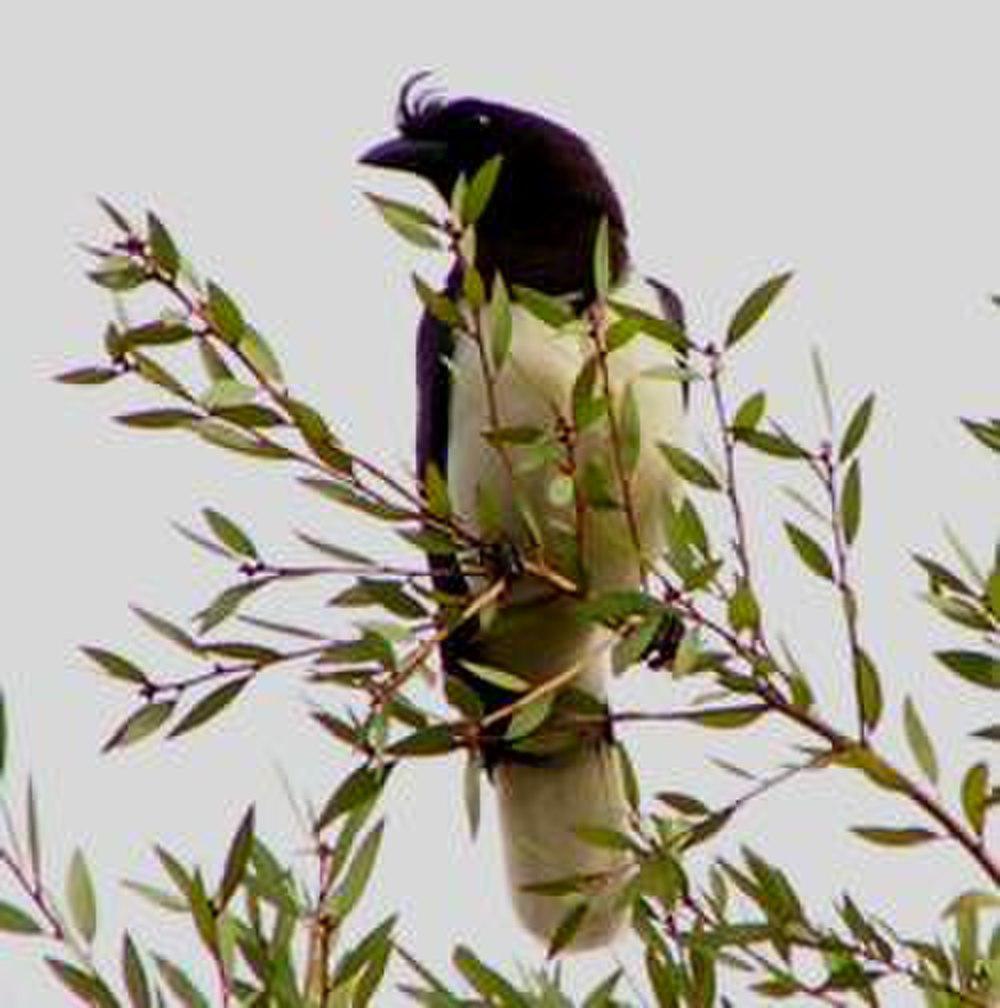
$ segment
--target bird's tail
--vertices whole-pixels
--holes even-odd
[[[594,827],[627,832],[629,811],[618,754],[612,743],[602,740],[582,744],[568,752],[537,762],[499,762],[494,771],[509,884],[515,909],[525,927],[548,944],[559,926],[580,899],[580,893],[556,894],[527,891],[524,887],[578,876],[588,905],[580,926],[565,949],[579,951],[604,945],[612,940],[624,921],[625,911],[618,901],[627,867],[626,852],[586,841],[577,831],[579,827]]]

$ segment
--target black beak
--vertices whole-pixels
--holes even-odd
[[[410,172],[426,178],[433,177],[438,169],[445,161],[447,153],[447,146],[444,142],[404,137],[398,137],[378,144],[365,151],[358,160],[361,164]]]

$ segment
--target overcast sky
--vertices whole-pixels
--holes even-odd
[[[135,212],[154,205],[203,272],[226,284],[279,351],[292,382],[355,445],[405,472],[412,438],[413,268],[441,270],[390,235],[359,196],[363,187],[432,199],[423,189],[358,168],[355,155],[389,130],[396,88],[408,72],[429,66],[450,90],[531,106],[574,126],[600,153],[628,209],[636,259],[682,291],[696,332],[715,333],[750,287],[782,268],[798,273],[772,320],[738,359],[734,388],[768,387],[776,411],[805,433],[819,430],[808,348],[821,347],[842,415],[870,388],[880,401],[865,463],[865,524],[860,537],[864,635],[882,670],[888,697],[886,745],[909,766],[898,728],[902,696],[913,693],[934,726],[949,796],[971,759],[988,756],[966,733],[988,721],[987,695],[938,673],[927,654],[955,639],[921,607],[910,548],[941,550],[945,517],[982,557],[992,548],[1000,497],[995,461],[961,434],[955,417],[998,412],[1000,319],[986,296],[1000,285],[997,10],[995,3],[525,4],[215,4],[178,0],[168,5],[36,3],[8,16],[0,51],[3,151],[0,211],[6,326],[0,382],[7,460],[2,523],[6,634],[0,683],[9,705],[14,749],[3,792],[18,810],[29,768],[38,783],[48,872],[57,881],[74,845],[85,847],[97,877],[105,941],[116,945],[121,926],[183,958],[191,940],[117,886],[119,878],[154,878],[153,841],[216,867],[227,837],[248,803],[258,803],[260,831],[289,858],[302,847],[275,768],[282,767],[296,792],[321,803],[346,765],[342,754],[306,722],[309,697],[338,707],[341,696],[308,691],[292,673],[263,677],[225,717],[188,740],[99,758],[98,746],[127,709],[123,692],[87,671],[74,650],[81,641],[119,647],[168,673],[178,659],[135,625],[127,601],[183,618],[225,584],[225,571],[191,550],[168,526],[210,504],[243,521],[276,557],[301,557],[289,533],[304,526],[350,546],[371,543],[367,530],[294,487],[291,479],[178,437],[130,435],[107,417],[139,402],[133,390],[67,390],[48,376],[94,357],[108,305],[84,279],[76,242],[107,233],[91,197],[102,192]],[[463,823],[457,762],[433,761],[397,774],[387,800],[389,824],[380,881],[357,919],[362,927],[398,907],[402,937],[416,954],[445,970],[452,945],[465,939],[500,966],[537,963],[539,950],[517,931],[505,899],[492,808],[474,846]],[[719,851],[750,843],[787,866],[809,900],[822,909],[846,884],[907,931],[928,931],[947,896],[981,881],[951,850],[875,853],[845,833],[852,822],[912,823],[907,809],[888,811],[843,773],[793,783],[736,818]],[[833,716],[849,725],[851,704],[835,607],[771,531],[791,505],[778,492],[786,471],[754,467],[752,515],[773,625],[793,640]],[[671,727],[630,736],[644,783],[725,799],[740,786],[708,762],[718,755],[761,770],[778,765],[803,738],[769,725],[737,740]],[[57,1003],[29,942],[0,942],[0,1002],[11,1008]],[[670,683],[644,677],[623,687],[622,702],[670,707]],[[606,953],[570,963],[574,986],[593,981],[614,964]],[[705,412],[696,402],[692,444]]]

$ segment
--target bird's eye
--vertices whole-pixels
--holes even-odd
[[[478,126],[482,128],[488,128],[492,123],[491,117],[484,113],[478,113],[475,117],[475,121]]]

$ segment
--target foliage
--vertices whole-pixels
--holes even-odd
[[[29,935],[47,941],[53,978],[78,1002],[101,1006],[361,1006],[400,997],[385,977],[394,962],[403,995],[424,1006],[571,1006],[558,964],[516,981],[463,945],[453,951],[454,976],[436,977],[400,944],[393,914],[363,936],[353,932],[352,915],[374,874],[386,819],[371,823],[393,769],[408,760],[457,754],[467,761],[464,796],[473,833],[477,827],[483,746],[498,738],[526,753],[558,749],[568,723],[585,733],[637,721],[682,722],[737,732],[765,718],[792,724],[800,734],[794,762],[775,752],[777,770],[722,807],[671,790],[638,799],[630,833],[590,830],[587,841],[629,852],[625,887],[633,934],[644,952],[646,998],[665,1006],[723,1004],[733,983],[749,984],[762,1002],[793,997],[829,1005],[878,1004],[885,980],[905,981],[933,1007],[995,1004],[1000,994],[1000,928],[987,929],[1000,903],[1000,862],[986,837],[1000,794],[986,758],[965,769],[958,795],[940,789],[942,750],[911,696],[903,704],[903,725],[915,773],[884,748],[885,690],[852,576],[863,508],[862,447],[875,411],[871,394],[838,426],[820,359],[813,362],[829,431],[817,444],[793,432],[771,412],[764,389],[735,405],[726,393],[726,371],[791,279],[786,272],[765,281],[739,304],[722,340],[700,339],[638,308],[609,301],[606,227],[600,230],[593,257],[597,303],[582,313],[540,292],[485,283],[475,268],[474,227],[503,165],[492,160],[457,191],[447,218],[373,194],[370,201],[390,226],[421,249],[450,249],[465,264],[461,300],[413,279],[423,306],[477,346],[489,389],[509,357],[512,310],[523,310],[590,347],[567,414],[545,429],[506,426],[493,398],[486,442],[502,459],[516,495],[520,473],[549,466],[553,500],[575,503],[578,524],[557,558],[541,542],[518,552],[497,532],[496,501],[482,500],[476,533],[452,508],[444,478],[432,468],[418,486],[353,451],[313,406],[292,393],[273,348],[221,284],[199,280],[165,225],[151,213],[141,229],[103,202],[116,234],[108,244],[89,248],[97,264],[88,276],[123,304],[139,289],[160,307],[133,324],[121,309],[104,335],[102,359],[58,377],[77,386],[132,381],[158,398],[115,419],[138,433],[168,430],[292,471],[300,486],[391,530],[401,542],[398,561],[382,562],[309,533],[298,537],[314,558],[304,563],[273,557],[242,523],[208,506],[181,534],[232,570],[232,582],[185,624],[139,608],[135,615],[190,663],[190,673],[165,680],[138,658],[101,645],[82,648],[90,663],[123,688],[131,702],[104,747],[114,749],[197,730],[243,699],[258,677],[294,666],[315,686],[342,690],[348,701],[311,711],[314,724],[355,759],[309,820],[313,877],[301,878],[259,837],[251,807],[234,830],[218,880],[157,846],[163,881],[127,883],[161,911],[186,917],[218,982],[214,996],[199,990],[187,969],[123,935],[118,966],[98,962],[93,953],[100,903],[82,851],[70,860],[62,899],[43,872],[40,818],[32,784],[16,816],[13,781],[4,776],[4,720],[0,701],[0,795],[8,823],[0,859],[14,901],[0,900],[0,940]],[[715,855],[695,875],[686,853],[733,830],[741,809],[792,778],[846,768],[906,815],[902,822],[846,824],[861,841],[896,849],[936,842],[956,848],[983,880],[942,909],[950,936],[904,935],[845,891],[831,914],[804,905],[787,873],[746,845],[737,859]],[[587,599],[586,616],[613,629],[615,669],[644,664],[661,676],[666,634],[679,618],[686,629],[668,674],[707,687],[689,709],[605,712],[569,686],[573,668],[534,688],[488,666],[470,670],[510,694],[507,706],[488,715],[463,683],[448,683],[449,717],[419,702],[413,687],[443,640],[475,615],[489,612],[520,570]],[[643,556],[637,534],[631,539],[645,573],[642,591],[594,594],[576,576],[583,515],[590,509],[618,508],[635,532],[631,487],[640,419],[632,403],[611,401],[608,358],[640,334],[684,353],[665,380],[699,382],[711,407],[713,454],[663,443],[663,460],[683,483],[685,494],[663,504],[668,546],[665,557]],[[851,727],[830,720],[790,648],[773,642],[746,523],[740,461],[753,453],[802,479],[791,494],[805,516],[783,521],[789,554],[834,594],[842,615],[849,667],[822,671],[850,683],[856,713]],[[958,635],[955,646],[934,655],[938,668],[986,692],[1000,690],[1000,554],[976,559],[952,536],[957,562],[915,553],[927,582],[925,601]],[[249,609],[303,579],[336,590],[330,603],[358,614],[356,633],[344,640]],[[547,955],[554,960],[585,917],[594,879],[568,878],[540,886],[569,907]],[[448,555],[486,587],[461,597],[447,597],[433,587],[416,550]],[[607,439],[608,470],[577,466],[572,445],[585,428]],[[619,969],[579,1002],[587,1008],[628,1004],[629,987]],[[992,453],[1000,452],[1000,420],[964,419],[966,430]],[[728,527],[711,530],[698,509],[706,494],[724,502]],[[995,722],[974,733],[987,748],[1000,738]],[[525,501],[521,516],[529,533],[535,519]]]

